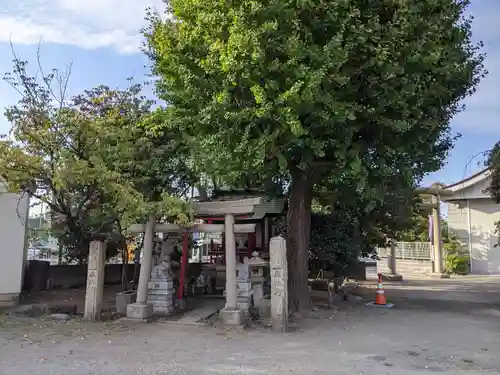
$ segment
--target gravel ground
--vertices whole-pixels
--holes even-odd
[[[186,327],[163,322],[148,324],[123,325],[118,323],[86,323],[76,320],[61,322],[0,317],[0,375],[34,374],[47,375],[125,375],[148,374],[152,375],[259,374],[273,375],[294,374],[368,374],[372,375],[391,374],[500,374],[500,307],[491,301],[484,303],[463,302],[435,299],[395,299],[395,309],[382,309],[366,307],[362,302],[341,305],[333,309],[317,309],[298,323],[301,328],[286,334],[274,334],[263,328],[257,326],[243,332],[234,332],[208,327]],[[478,293],[482,290],[469,290],[469,293]]]

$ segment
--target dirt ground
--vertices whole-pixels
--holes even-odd
[[[397,306],[392,309],[369,308],[361,301],[340,304],[333,309],[315,309],[308,317],[296,323],[299,329],[285,334],[274,334],[257,325],[244,332],[234,332],[208,327],[188,327],[164,322],[128,325],[117,323],[85,323],[75,319],[68,322],[55,322],[32,319],[0,318],[0,374],[82,375],[147,374],[155,375],[256,374],[278,375],[289,374],[369,374],[373,375],[392,374],[500,374],[500,278],[491,277],[486,279],[463,278],[441,281],[420,280],[386,285],[386,295]],[[367,282],[361,289],[362,294],[372,297],[373,285]]]

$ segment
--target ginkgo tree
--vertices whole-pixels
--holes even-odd
[[[70,97],[67,93],[69,70],[65,72],[54,70],[46,75],[40,67],[36,76],[29,75],[26,62],[15,57],[13,71],[4,78],[21,95],[18,103],[6,109],[6,116],[12,126],[10,133],[0,141],[0,175],[9,183],[9,188],[26,192],[49,207],[52,217],[53,232],[65,248],[68,260],[86,261],[89,245],[92,240],[105,240],[108,244],[109,256],[125,246],[123,233],[130,223],[142,220],[149,215],[166,216],[171,222],[185,222],[189,220],[186,201],[182,198],[191,184],[192,174],[184,159],[177,152],[181,144],[178,132],[163,125],[162,141],[146,129],[153,126],[156,114],[151,111],[152,102],[141,95],[142,85],[130,83],[125,90],[114,90],[104,85]]]
[[[471,40],[471,20],[466,18],[467,0],[417,0],[351,1],[269,0],[263,1],[171,0],[167,6],[168,18],[150,14],[150,27],[145,31],[147,49],[153,64],[153,71],[159,78],[157,92],[168,104],[171,115],[188,136],[197,161],[204,162],[203,168],[229,180],[238,178],[250,171],[269,179],[284,175],[289,178],[287,231],[289,271],[289,299],[292,310],[301,310],[308,307],[307,268],[310,233],[311,202],[315,185],[334,180],[339,187],[346,178],[357,183],[355,188],[362,192],[367,183],[376,184],[400,174],[407,179],[405,186],[414,186],[426,172],[438,169],[452,146],[454,137],[450,130],[450,120],[461,108],[461,100],[472,92],[483,73],[483,57]]]
[[[488,153],[488,156],[486,160],[486,166],[490,168],[491,172],[491,183],[488,189],[489,192],[495,201],[496,203],[500,203],[500,142],[499,140]],[[497,244],[500,245],[500,220],[496,224],[496,233],[498,236]]]

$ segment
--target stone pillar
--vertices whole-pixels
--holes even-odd
[[[147,304],[148,288],[148,283],[152,267],[153,259],[154,234],[156,223],[156,219],[154,215],[151,215],[148,220],[145,231],[143,255],[141,264],[138,287],[137,290],[137,299],[135,303],[127,306],[127,317],[133,319],[146,320],[153,314],[153,307],[151,304]]]
[[[286,249],[286,241],[282,236],[278,236],[271,239],[270,244],[270,261],[271,283],[271,315],[273,331],[280,332],[286,332],[288,328],[288,275]]]
[[[441,278],[447,278],[450,276],[443,272],[443,255],[442,248],[441,229],[440,206],[440,201],[439,197],[433,196],[432,200],[435,206],[432,210],[433,228],[433,239],[434,261],[434,273],[430,277]]]
[[[387,264],[389,269],[389,273],[382,273],[382,279],[385,281],[402,281],[403,277],[396,272],[396,245],[392,240],[390,244],[390,250],[387,256]]]
[[[102,242],[94,241],[90,244],[89,254],[87,279],[85,303],[84,316],[84,320],[93,320],[91,321],[99,320],[102,308],[105,266],[106,254],[106,244]]]
[[[220,314],[223,324],[237,326],[243,324],[243,310],[238,309],[237,302],[236,279],[236,254],[234,230],[234,216],[228,213],[225,217],[225,234],[226,238],[225,245],[226,273],[226,303],[225,308],[220,311]]]
[[[235,246],[234,223],[234,215],[226,215],[225,220],[225,233],[226,237],[225,246],[226,272],[226,308],[233,309],[237,308],[236,274],[236,250]]]

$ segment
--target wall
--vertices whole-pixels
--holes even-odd
[[[472,247],[471,251],[472,255],[472,272],[476,274],[500,274],[500,247],[494,247],[498,242],[498,234],[495,233],[495,222],[500,221],[500,206],[490,199],[476,199],[470,201],[471,225],[471,229]]]
[[[469,240],[468,223],[468,215],[467,200],[461,200],[459,201],[452,201],[448,202],[448,216],[447,220],[450,234],[456,237],[461,243],[464,249],[468,249]]]
[[[26,252],[25,241],[27,237],[27,231],[26,218],[28,217],[29,201],[28,197],[17,194],[5,193],[0,193],[0,252],[1,256],[0,269],[0,306],[15,304],[21,291],[23,276],[23,268],[26,258]]]
[[[429,276],[432,272],[432,261],[430,260],[399,259],[396,259],[396,272],[404,277],[403,278],[407,277],[416,276]],[[387,258],[382,258],[377,261],[377,273],[389,273],[389,269],[388,265]]]
[[[53,288],[72,288],[81,287],[86,285],[87,269],[86,265],[51,265],[49,272],[49,279]],[[104,283],[107,285],[120,284],[121,280],[122,264],[107,264],[105,267],[105,279]],[[134,264],[128,264],[128,274],[130,280],[133,276]]]
[[[477,199],[486,199],[490,197],[487,191],[491,184],[491,175],[486,176],[486,178],[484,174],[482,176],[478,176],[474,179],[464,183],[465,184],[470,183],[470,185],[464,188],[459,188],[464,185],[460,185],[455,187],[459,189],[453,193],[453,197],[446,198],[446,200],[454,200]]]
[[[459,200],[455,201],[448,201],[448,216],[447,218],[449,234],[455,237],[459,241],[461,246],[461,250],[465,253],[470,255],[469,240],[469,223],[468,204],[468,200]],[[443,256],[446,256],[444,249],[443,250]]]
[[[495,233],[495,222],[500,220],[500,205],[496,204],[490,199],[472,199],[459,201],[449,202],[448,207],[448,221],[450,233],[456,236],[460,241],[465,251],[470,252],[471,258],[471,272],[475,274],[500,274],[500,248],[495,247],[499,236]],[[469,249],[469,218],[467,202],[469,202],[470,208],[470,219],[471,229],[470,233],[471,245]]]

